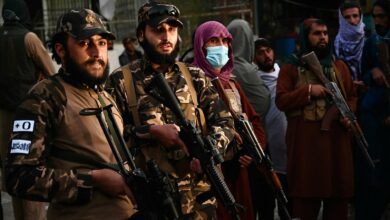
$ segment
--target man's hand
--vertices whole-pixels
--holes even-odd
[[[315,97],[322,98],[326,96],[327,95],[333,96],[332,92],[325,87],[319,84],[312,84],[310,96],[311,94],[311,97]]]
[[[385,76],[382,71],[382,70],[376,67],[374,68],[373,68],[371,72],[373,80],[379,85],[384,85],[388,88],[390,87],[387,81]]]
[[[249,167],[249,166],[252,162],[253,161],[252,157],[251,157],[247,155],[244,155],[239,157],[239,162],[242,168],[243,167]]]
[[[195,172],[197,173],[201,173],[203,172],[202,169],[201,165],[199,160],[195,158],[193,158],[190,162],[190,169]]]
[[[352,125],[351,121],[346,117],[340,119],[341,124],[343,124],[343,126],[349,130],[350,128],[351,130],[351,125]]]
[[[186,146],[179,136],[180,129],[181,128],[174,124],[166,124],[164,125],[151,125],[149,132],[155,139],[165,147],[168,148],[176,146],[178,146],[184,151],[187,156],[189,155],[188,150]]]
[[[93,184],[102,192],[108,195],[113,196],[123,195],[127,195],[134,205],[135,204],[136,204],[134,197],[131,191],[120,174],[110,169],[101,169],[97,170],[92,170],[91,173]]]

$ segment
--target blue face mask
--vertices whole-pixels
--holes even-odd
[[[206,60],[207,58],[207,60],[213,68],[221,68],[227,63],[229,59],[228,54],[228,48],[224,46],[216,46],[212,47],[208,47],[206,48],[207,52]]]

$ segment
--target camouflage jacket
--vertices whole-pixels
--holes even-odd
[[[72,84],[66,77],[60,69],[60,73],[48,79],[43,80],[33,87],[17,110],[13,128],[13,132],[6,167],[6,188],[12,195],[28,199],[51,202],[49,209],[49,215],[55,216],[60,213],[65,218],[72,216],[77,219],[83,219],[87,216],[112,217],[113,212],[118,219],[125,219],[129,217],[132,206],[128,198],[124,196],[112,197],[107,197],[94,188],[92,184],[92,179],[89,172],[92,169],[97,169],[116,162],[96,116],[80,116],[80,111],[85,108],[97,108],[101,105],[98,99],[98,93],[106,104],[114,104],[114,100],[104,91],[95,90],[81,85]],[[118,125],[123,129],[123,121],[115,104],[112,110]]]
[[[170,124],[175,123],[176,118],[172,112],[154,97],[150,94],[151,82],[154,72],[148,60],[140,59],[125,67],[131,70],[137,101],[137,108],[139,115],[141,126],[135,127],[129,112],[126,90],[124,84],[123,72],[120,67],[110,75],[110,78],[106,85],[106,88],[116,100],[119,108],[123,112],[123,117],[131,137],[136,138],[136,145],[141,147],[143,153],[156,160],[161,169],[168,173],[175,179],[179,186],[179,190],[182,195],[182,210],[184,214],[190,213],[194,211],[195,197],[200,193],[209,189],[209,184],[190,171],[189,166],[190,158],[172,158],[171,149],[168,150],[155,141],[148,132],[148,127],[153,124],[157,125]],[[197,95],[199,106],[202,110],[205,116],[208,134],[212,136],[217,142],[217,146],[220,152],[224,154],[228,152],[227,146],[233,138],[233,119],[226,107],[220,99],[217,92],[209,80],[205,77],[204,73],[201,69],[187,64]],[[179,100],[181,108],[186,118],[195,124],[199,125],[195,112],[194,104],[187,84],[184,77],[180,71],[179,67],[175,64],[164,74],[167,81]]]

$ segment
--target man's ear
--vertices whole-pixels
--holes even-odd
[[[56,53],[61,59],[62,60],[64,59],[65,55],[65,49],[63,44],[57,43],[55,45],[55,49]]]
[[[137,39],[138,37],[138,42],[140,42],[140,43],[144,41],[144,31],[139,31],[138,34]]]

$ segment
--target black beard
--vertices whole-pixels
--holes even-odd
[[[259,63],[258,66],[261,71],[266,72],[271,72],[274,68],[274,62],[271,63],[273,64],[265,64]]]
[[[157,51],[149,42],[145,37],[143,42],[140,42],[140,44],[144,50],[146,55],[152,63],[154,63],[162,65],[171,65],[175,63],[176,62],[176,58],[179,52],[179,49],[178,44],[176,44],[173,50],[170,54],[162,54]]]
[[[382,36],[382,37],[386,35],[389,29],[389,28],[384,27],[379,25],[375,25],[375,30],[378,35]]]
[[[326,47],[312,46],[309,47],[309,51],[314,51],[319,60],[320,60],[328,56],[330,52],[330,47],[328,43]]]
[[[103,73],[100,77],[95,77],[88,73],[86,69],[83,69],[80,65],[75,62],[73,58],[70,57],[68,52],[66,52],[65,57],[65,66],[66,74],[73,80],[82,84],[85,84],[93,89],[95,85],[101,85],[105,83],[109,75],[109,64],[105,65],[104,61],[100,60],[96,60],[103,66],[105,66]],[[85,63],[91,62],[95,62],[93,61],[88,61]]]

